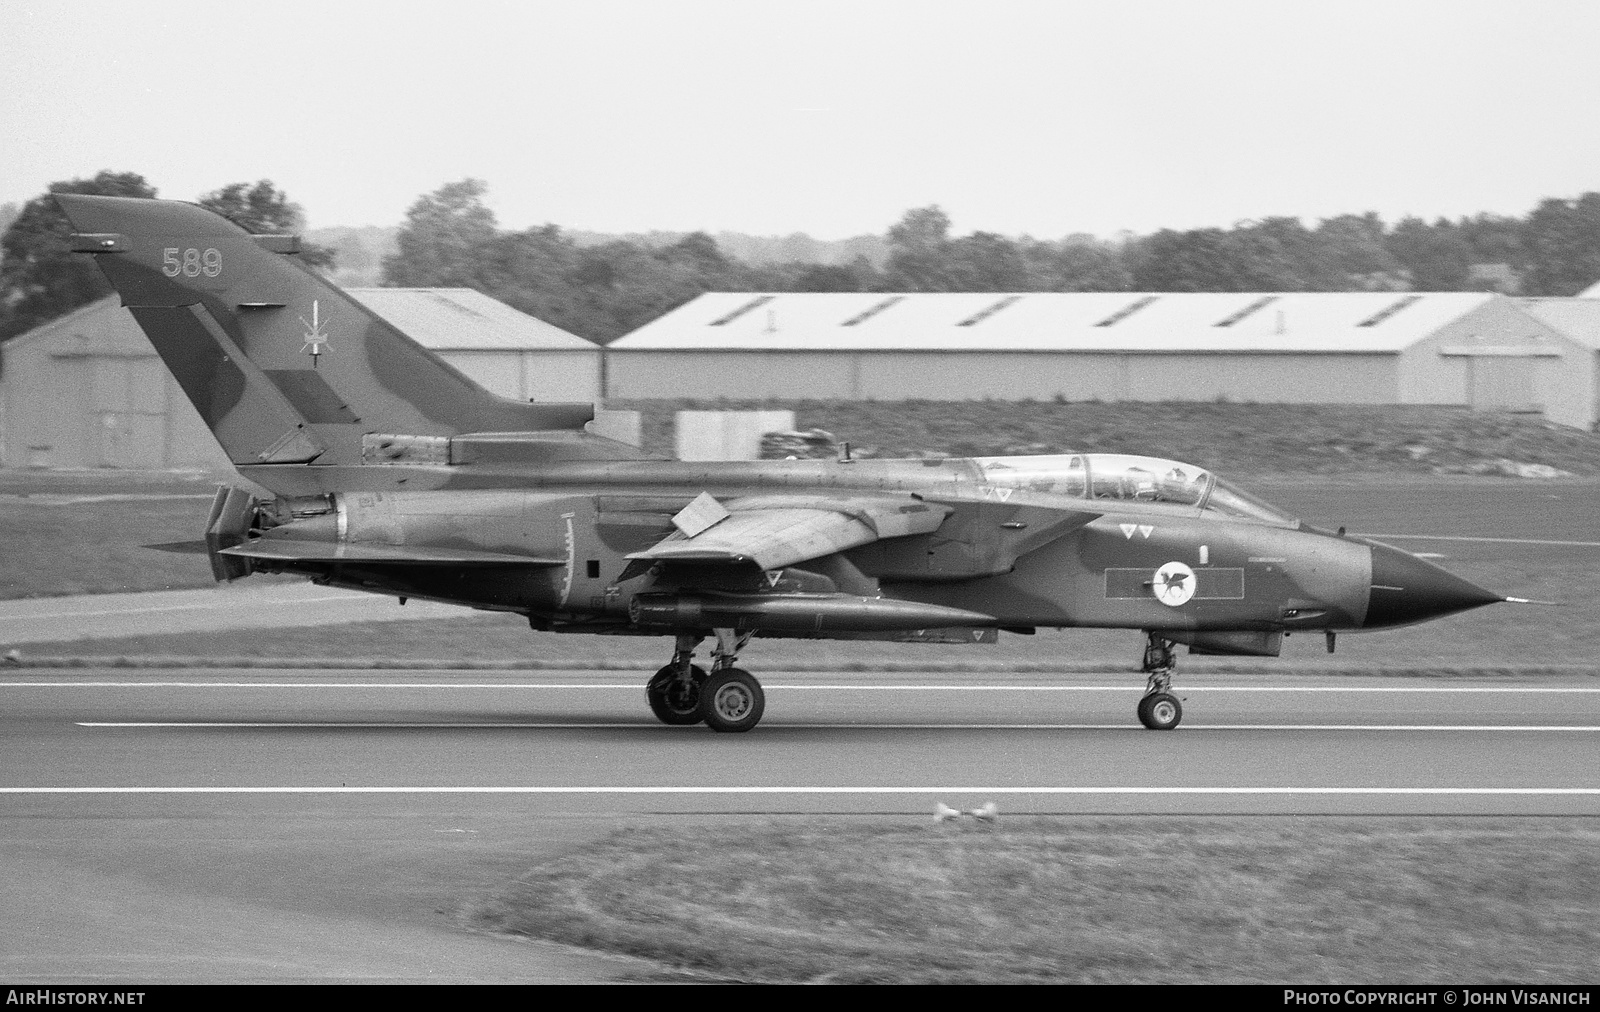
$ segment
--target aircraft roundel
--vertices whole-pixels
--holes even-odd
[[[1194,596],[1196,579],[1193,570],[1182,562],[1173,561],[1165,564],[1156,571],[1152,585],[1155,595],[1160,602],[1171,607],[1182,606]]]

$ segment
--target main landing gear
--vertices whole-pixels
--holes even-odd
[[[646,685],[647,700],[656,718],[669,725],[685,725],[703,722],[713,730],[721,732],[744,732],[756,727],[764,710],[764,693],[758,681],[748,672],[735,666],[738,652],[747,644],[751,633],[737,633],[731,629],[716,629],[717,644],[710,673],[692,663],[693,651],[704,637],[694,634],[679,634],[672,662],[658,671]]]
[[[1139,720],[1146,728],[1154,730],[1168,730],[1176,727],[1182,719],[1182,707],[1178,699],[1169,692],[1172,675],[1176,665],[1175,644],[1153,632],[1148,632],[1142,667],[1148,678],[1146,694],[1140,700],[1137,710]]]
[[[700,722],[700,706],[703,687],[709,675],[704,669],[692,664],[693,648],[699,637],[678,636],[677,648],[671,662],[659,670],[646,684],[647,702],[657,719],[668,725],[688,725]]]

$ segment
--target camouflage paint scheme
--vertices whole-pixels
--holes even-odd
[[[1171,461],[1104,455],[1017,458],[689,463],[659,459],[584,430],[594,411],[588,404],[530,404],[500,398],[479,387],[297,261],[293,237],[255,236],[199,206],[179,202],[60,194],[57,199],[77,230],[73,246],[96,259],[243,477],[271,494],[221,490],[206,535],[219,580],[261,571],[302,573],[324,584],[525,614],[536,629],[677,636],[676,672],[687,685],[689,649],[703,636],[719,634],[718,670],[730,669],[734,646],[753,635],[993,641],[997,630],[1029,632],[1038,627],[1113,627],[1147,631],[1153,649],[1179,641],[1205,652],[1276,655],[1284,631],[1365,629],[1404,624],[1504,600],[1398,549],[1312,528],[1254,501],[1197,468]],[[1165,689],[1171,650],[1145,659],[1154,692]]]

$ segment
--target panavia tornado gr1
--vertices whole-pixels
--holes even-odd
[[[684,462],[663,459],[587,431],[592,405],[509,401],[487,392],[298,262],[294,237],[255,235],[200,207],[182,202],[60,194],[56,198],[76,229],[72,248],[92,255],[250,487],[219,489],[204,538],[219,581],[261,572],[302,574],[321,584],[521,614],[536,631],[661,636],[671,644],[670,660],[646,682],[647,703],[660,721],[747,732],[762,718],[765,694],[737,658],[752,636],[977,643],[1041,628],[1124,628],[1145,633],[1140,721],[1153,730],[1178,726],[1182,707],[1170,690],[1177,643],[1203,653],[1276,657],[1286,633],[1383,629],[1509,600],[1390,546],[1311,527],[1195,465],[1141,456],[1102,453],[958,459]],[[696,648],[711,640],[710,670],[693,663]]]

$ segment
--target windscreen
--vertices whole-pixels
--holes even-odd
[[[1234,518],[1249,519],[1287,526],[1296,525],[1296,519],[1278,508],[1241,490],[1227,481],[1217,479],[1209,498],[1205,503],[1205,509]]]

